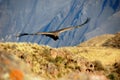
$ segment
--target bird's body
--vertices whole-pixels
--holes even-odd
[[[81,27],[85,24],[89,22],[90,19],[88,17],[87,20],[82,24],[77,26],[69,27],[61,29],[54,31],[47,32],[43,32],[31,33],[32,34],[26,33],[22,33],[17,35],[17,37],[19,37],[27,35],[44,35],[49,37],[53,39],[54,40],[60,39],[59,38],[59,34],[63,32],[77,28]]]

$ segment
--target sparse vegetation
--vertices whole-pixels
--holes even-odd
[[[106,78],[109,78],[111,80],[119,80],[120,78],[120,62],[119,64],[120,58],[120,51],[118,43],[119,43],[119,39],[115,39],[119,37],[119,36],[120,35],[116,34],[117,37],[111,37],[112,41],[114,39],[115,41],[111,43],[118,46],[113,48],[112,49],[111,45],[104,46],[101,44],[106,44],[106,41],[108,41],[108,40],[104,40],[104,43],[103,41],[97,45],[97,41],[96,43],[92,43],[88,45],[89,44],[85,42],[85,46],[84,47],[84,42],[82,45],[78,46],[70,47],[52,48],[48,46],[41,45],[41,46],[35,43],[11,43],[13,42],[0,43],[0,49],[1,53],[0,54],[4,52],[8,55],[8,54],[17,56],[20,60],[25,62],[25,63],[30,65],[31,69],[31,70],[34,74],[38,74],[41,78],[42,77],[49,79],[55,79],[55,80],[63,78],[67,75],[67,79],[71,74],[73,74],[71,77],[75,74],[80,77],[75,78],[81,79],[79,78],[84,76],[80,76],[83,75],[87,77],[82,79],[89,80],[90,80],[94,79],[90,76],[93,76],[100,77],[100,80],[109,80]],[[15,72],[17,71],[12,71],[14,72],[10,73],[11,77],[12,78],[17,77],[20,79],[18,75],[17,75],[11,74]],[[24,75],[21,71],[17,70],[18,71],[16,72],[22,76]],[[0,70],[1,68],[1,62],[0,64]],[[109,41],[110,41],[110,37],[109,36]],[[117,40],[117,43],[114,42]],[[101,78],[104,76],[104,79]],[[95,38],[98,39],[100,38]],[[103,38],[102,36],[101,38]],[[92,41],[91,39],[90,41]],[[88,40],[87,42],[89,42]],[[12,69],[14,70],[14,68]],[[0,74],[2,74],[1,72]],[[95,45],[92,45],[93,44]]]
[[[104,46],[115,48],[119,48],[120,50],[120,32],[117,32],[119,33],[115,33],[117,34],[113,37],[107,40],[103,45]]]
[[[95,70],[98,71],[104,70],[104,68],[101,62],[99,61],[93,61],[94,67]]]

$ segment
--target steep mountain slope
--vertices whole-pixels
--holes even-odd
[[[30,42],[52,46],[53,47],[70,46],[76,45],[95,36],[108,33],[115,33],[119,31],[120,31],[120,26],[119,28],[120,22],[120,0],[65,0],[45,0],[41,1],[37,0],[11,0],[0,0],[0,41],[7,42],[7,41],[22,42]],[[52,31],[67,27],[72,26],[78,25],[85,21],[87,17],[90,17],[91,19],[90,23],[86,24],[86,25],[79,29],[76,29],[72,31],[66,32],[60,35],[60,40],[56,41],[54,41],[51,39],[47,37],[43,36],[27,36],[19,38],[16,38],[15,35],[19,33],[28,32],[30,33],[48,31]]]

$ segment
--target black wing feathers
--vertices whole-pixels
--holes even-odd
[[[70,27],[64,28],[59,30],[53,31],[55,32],[59,32],[60,33],[70,30],[77,28],[80,28],[81,27],[90,21],[90,18],[86,18],[88,19],[83,23],[81,25]]]
[[[88,19],[83,23],[77,26],[74,27],[77,28],[81,27],[90,21],[90,18],[86,18]]]
[[[19,37],[27,35],[32,35],[28,33],[22,33],[15,36],[18,37]]]
[[[81,27],[90,21],[90,18],[86,18],[88,19],[83,23],[81,25],[70,27],[64,28],[59,30],[47,32],[39,32],[30,34],[28,33],[22,33],[15,36],[18,37],[29,35],[44,35],[49,37],[55,40],[59,39],[59,34],[63,32],[77,28]]]

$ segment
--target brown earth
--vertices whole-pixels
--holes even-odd
[[[66,47],[56,48],[48,47],[50,46],[39,45],[35,43],[23,43],[5,42],[1,42],[0,45],[0,80],[24,80],[35,80],[33,79],[40,80],[120,80],[120,54],[120,33],[116,33],[115,35],[111,34],[109,34],[98,36],[83,43],[77,46]]]

